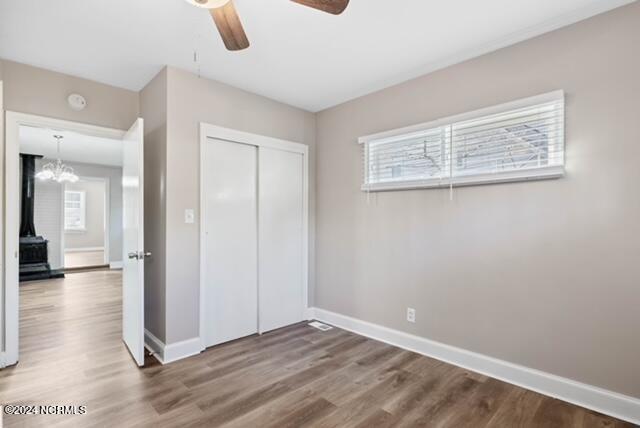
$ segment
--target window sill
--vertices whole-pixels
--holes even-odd
[[[73,234],[82,234],[87,232],[87,230],[86,228],[82,228],[80,229],[66,229],[65,228],[64,233]]]
[[[367,184],[362,185],[361,190],[367,192],[372,192],[402,190],[408,190],[432,188],[445,188],[450,186],[459,187],[488,184],[555,179],[563,177],[565,174],[564,166],[554,166],[539,169],[520,171],[516,171],[494,174],[487,174],[463,176],[453,178],[420,180],[379,183],[367,185]]]

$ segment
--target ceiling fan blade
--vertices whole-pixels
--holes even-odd
[[[213,19],[227,49],[231,51],[235,51],[248,48],[250,45],[235,8],[232,0],[231,0],[224,5],[218,8],[210,9],[210,12]]]
[[[349,0],[292,0],[293,2],[310,7],[329,13],[336,15],[341,14],[347,7],[349,3]]]

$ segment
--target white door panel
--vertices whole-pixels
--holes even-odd
[[[205,266],[203,267],[205,295],[204,309],[205,345],[211,346],[257,333],[257,147],[220,140],[209,139],[203,149],[202,193],[205,206],[203,213]]]
[[[265,332],[302,321],[304,317],[303,286],[303,179],[304,167],[302,154],[281,150],[261,147],[259,155],[259,220],[258,224],[259,236],[259,309],[260,333]]]
[[[123,280],[122,288],[123,296],[123,339],[131,354],[139,366],[144,365],[144,235],[143,222],[144,218],[143,169],[144,150],[143,143],[143,119],[138,119],[124,137],[123,142],[123,174],[122,178],[123,196]]]

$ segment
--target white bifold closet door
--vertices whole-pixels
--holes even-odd
[[[303,309],[303,244],[303,154],[261,147],[259,151],[259,208],[258,212],[259,250],[259,318],[260,332],[265,332],[302,321],[304,316]]]
[[[257,146],[210,139],[203,149],[204,160],[201,184],[205,190],[204,247],[206,258],[204,269],[206,291],[204,308],[205,326],[204,338],[206,346],[211,346],[253,334],[258,332],[257,294]]]

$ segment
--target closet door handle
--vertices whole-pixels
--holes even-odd
[[[128,254],[128,258],[131,259],[139,259],[139,253],[135,252],[131,252],[129,253]]]

